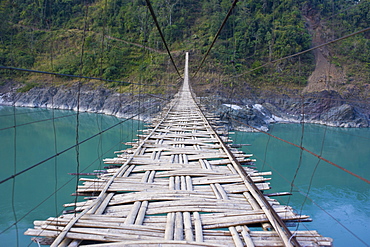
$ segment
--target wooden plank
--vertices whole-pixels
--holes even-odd
[[[176,212],[175,215],[175,223],[174,236],[174,240],[183,240],[184,238],[184,229],[183,216],[182,212]]]
[[[235,227],[229,227],[229,230],[232,236],[234,243],[236,247],[244,247],[244,245],[239,236],[239,234],[236,230]]]
[[[254,243],[249,233],[250,232],[248,227],[244,225],[245,226],[241,226],[241,234],[247,247],[255,247]]]
[[[164,239],[167,240],[173,240],[174,238],[175,219],[175,213],[168,213],[167,216],[167,221],[165,230],[165,234]]]
[[[142,203],[136,219],[135,222],[135,224],[139,225],[143,224],[143,223],[145,216],[148,205],[148,201],[143,201]]]
[[[198,242],[202,242],[204,241],[203,234],[203,230],[202,223],[199,212],[195,211],[193,214],[194,218],[195,236],[196,234],[195,239]]]
[[[114,193],[111,193],[107,194],[107,195],[103,201],[96,210],[95,213],[96,214],[103,214],[103,213],[108,205],[110,201],[114,195]],[[93,208],[92,210],[94,211],[95,209]]]
[[[198,242],[178,241],[174,241],[158,240],[146,241],[140,240],[138,241],[128,241],[112,243],[107,244],[89,245],[89,247],[96,247],[113,246],[111,247],[117,246],[134,247],[138,246],[145,247],[156,247],[160,246],[169,247],[186,247],[190,246],[199,247],[223,247],[228,245],[228,243],[219,243],[207,242],[209,243],[203,242]]]
[[[127,217],[125,221],[125,224],[134,224],[135,220],[141,206],[141,202],[140,201],[136,201],[132,206],[132,207],[129,214],[128,213]]]
[[[190,191],[194,190],[193,189],[193,185],[191,177],[188,175],[186,177],[186,189]]]
[[[184,212],[183,214],[184,224],[185,240],[188,241],[194,241],[194,237],[193,233],[191,217],[190,212]]]

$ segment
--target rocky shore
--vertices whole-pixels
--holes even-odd
[[[122,93],[117,93],[116,91],[103,88],[92,88],[88,85],[82,86],[79,91],[77,85],[70,87],[65,86],[57,87],[35,87],[26,92],[17,92],[17,87],[12,87],[4,85],[0,87],[0,105],[37,108],[51,108],[65,110],[70,110],[103,114],[112,115],[122,118],[132,117],[140,112],[142,114],[133,118],[146,121],[151,119],[152,115],[160,111],[169,99],[160,98],[153,95]]]
[[[266,131],[269,129],[270,124],[275,123],[309,123],[325,125],[336,127],[356,128],[369,127],[370,119],[370,105],[354,103],[356,101],[345,100],[336,91],[322,91],[315,93],[311,93],[296,97],[280,96],[270,97],[263,97],[252,99],[239,99],[230,104],[230,100],[224,98],[204,99],[205,104],[209,110],[215,112],[222,120],[231,122],[230,127],[232,129],[244,131],[255,131],[250,126]]]
[[[320,91],[322,92],[306,94],[302,97],[293,98],[288,96],[262,97],[251,99],[234,99],[231,103],[229,99],[215,96],[199,99],[207,110],[220,116],[221,120],[227,121],[230,129],[245,131],[254,131],[249,126],[267,131],[271,123],[298,123],[302,122],[327,125],[337,127],[369,127],[370,106],[357,104],[347,101],[334,91]],[[169,97],[124,93],[120,93],[104,88],[92,88],[84,85],[80,90],[78,106],[78,90],[77,86],[68,87],[64,86],[58,87],[35,87],[26,92],[17,92],[17,88],[5,84],[0,87],[0,105],[14,105],[20,107],[40,107],[71,110],[86,112],[100,113],[124,118],[129,117],[141,112],[140,120],[150,121],[151,117],[157,114],[168,101]]]

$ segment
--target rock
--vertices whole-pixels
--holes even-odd
[[[242,99],[242,104],[228,104],[229,99],[217,97],[217,101],[212,101],[212,96],[202,102],[207,102],[208,106],[206,108],[210,111],[215,113],[220,116],[222,120],[229,121],[230,129],[241,130],[251,131],[245,124],[261,129],[267,129],[271,123],[300,123],[300,122],[320,124],[338,127],[369,127],[369,117],[370,109],[365,105],[356,104],[352,105],[344,100],[336,91],[324,91],[307,94],[302,97],[295,97],[279,96],[262,99]],[[239,122],[230,120],[233,118],[238,119]],[[238,100],[233,99],[235,103]]]
[[[344,121],[353,120],[355,115],[354,108],[351,106],[347,104],[345,104],[338,107],[334,107],[322,115],[322,120],[329,121]]]
[[[354,107],[350,105],[346,104],[336,107],[334,107],[325,112],[321,115],[321,121],[327,124],[328,125],[342,127],[369,127],[368,121],[364,115],[356,111]]]
[[[0,104],[5,105],[13,105],[21,107],[43,107],[67,110],[77,110],[84,112],[103,113],[109,115],[115,115],[118,117],[130,117],[140,112],[142,112],[140,120],[145,120],[150,119],[152,115],[160,111],[162,107],[168,102],[163,103],[163,100],[145,95],[132,95],[128,93],[120,94],[114,91],[102,88],[93,89],[87,85],[82,86],[79,92],[77,85],[70,87],[63,86],[59,87],[35,87],[24,93],[18,93],[15,87],[7,90],[2,89],[0,93]]]
[[[233,129],[247,131],[245,130],[251,131],[254,129],[249,126],[251,126],[255,128],[267,130],[267,126],[271,119],[271,113],[260,104],[256,104],[251,106],[245,105],[242,106],[238,105],[223,104],[218,107],[216,114],[220,116],[221,120],[230,122],[230,127]],[[239,123],[240,122],[244,123],[244,125]]]
[[[269,95],[264,98],[245,98],[231,99],[215,95],[200,98],[201,103],[205,105],[207,111],[215,113],[223,120],[229,122],[229,129],[248,131],[254,131],[247,125],[266,131],[271,123],[296,123],[300,122],[322,124],[339,127],[369,127],[370,108],[366,105],[346,103],[337,92],[325,90],[324,91],[307,94],[302,97],[289,97],[285,95]],[[30,107],[44,107],[71,110],[75,110],[112,115],[119,117],[129,117],[142,111],[140,120],[149,120],[155,114],[160,111],[167,102],[149,95],[134,95],[127,93],[121,94],[105,88],[92,88],[87,85],[82,86],[79,97],[79,106],[77,101],[79,91],[77,85],[70,87],[63,86],[59,87],[36,87],[24,93],[17,93],[15,84],[0,85],[0,104]]]

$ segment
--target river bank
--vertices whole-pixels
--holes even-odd
[[[34,87],[26,92],[19,92],[19,86],[15,86],[10,83],[4,83],[0,88],[0,105],[37,108],[47,108],[65,110],[70,110],[111,115],[121,118],[127,118],[142,113],[133,119],[145,121],[150,121],[152,115],[158,113],[169,100],[169,98],[159,97],[155,95],[126,93],[121,93],[102,87],[94,88],[90,85],[82,85],[79,90],[78,85],[68,86],[64,86]]]
[[[308,123],[326,125],[333,127],[356,128],[364,128],[369,127],[370,119],[370,108],[368,104],[353,100],[344,99],[337,92],[324,90],[324,91],[294,96],[280,95],[261,97],[257,97],[253,99],[245,98],[234,99],[230,104],[230,99],[221,97],[203,98],[201,103],[205,104],[209,111],[214,112],[223,120],[231,123],[229,127],[232,129],[242,131],[255,131],[247,125],[266,131],[269,129],[270,124],[275,123]]]
[[[342,98],[337,92],[324,90],[320,92],[308,93],[302,96],[293,97],[285,95],[280,95],[250,98],[236,98],[231,101],[226,97],[212,95],[198,99],[208,111],[214,113],[224,121],[227,121],[229,130],[254,131],[251,127],[267,131],[272,123],[310,123],[326,125],[334,127],[349,127],[354,128],[369,127],[370,106]],[[13,105],[18,107],[49,108],[106,114],[124,118],[131,117],[139,112],[143,113],[135,119],[150,121],[152,117],[162,110],[163,106],[168,102],[172,95],[150,95],[146,94],[118,93],[113,90],[102,87],[94,88],[88,85],[83,85],[79,91],[77,85],[69,87],[65,86],[35,87],[26,92],[19,92],[19,88],[10,82],[0,85],[0,105]]]

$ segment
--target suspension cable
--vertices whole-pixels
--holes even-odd
[[[151,0],[146,0],[147,5],[151,13],[153,19],[160,35],[163,43],[164,44],[168,54],[175,69],[179,77],[182,79],[182,77],[174,61],[170,51],[166,42],[163,34],[161,30],[155,14],[151,4],[150,1]]]
[[[234,0],[234,1],[222,23],[213,40],[211,44],[203,58],[200,63],[197,69],[193,75],[193,77],[195,77],[203,65],[204,62],[210,52],[210,51],[214,45],[220,33],[227,21],[229,17],[232,13],[232,11],[236,5],[238,1],[239,0]]]
[[[15,196],[16,192],[15,191],[16,183],[16,179],[13,179],[12,181],[11,194],[11,204],[13,215],[15,222],[18,222],[18,218],[17,213],[15,207]],[[13,169],[14,174],[16,174],[17,168],[17,143],[17,128],[14,128],[14,134],[13,145],[14,153],[13,160],[14,158],[13,164],[14,168]],[[16,240],[16,246],[18,247],[19,245],[19,228],[17,223],[13,226],[15,226]],[[16,125],[16,115],[13,116],[14,125]],[[15,114],[15,106],[13,103],[13,111]]]
[[[80,146],[76,144],[80,143],[79,142],[80,124],[80,102],[81,92],[82,82],[80,79],[77,84],[78,87],[77,92],[77,107],[75,134],[75,139],[76,147],[75,145],[76,161],[76,183],[75,187],[77,192],[79,183],[80,163]],[[84,18],[84,26],[81,45],[80,60],[80,75],[82,75],[82,72],[84,67],[84,63],[85,45],[86,38],[87,24],[88,13],[89,7],[87,4],[86,0],[84,0],[85,9]],[[75,205],[75,209],[77,206],[78,196],[77,198],[76,196],[74,201]],[[76,213],[75,211],[75,215],[76,217]]]

